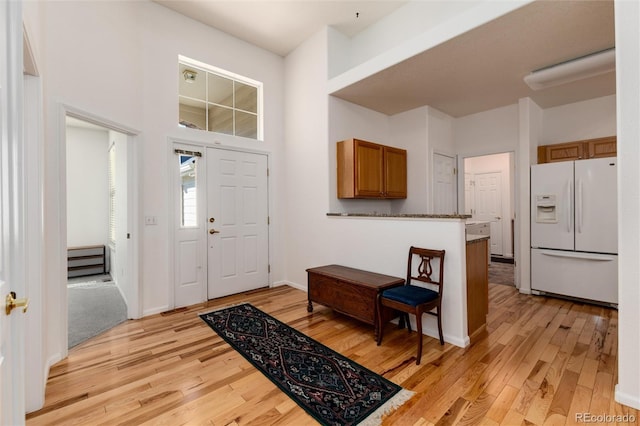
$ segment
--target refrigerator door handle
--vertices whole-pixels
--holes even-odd
[[[583,217],[583,184],[582,180],[578,180],[577,184],[576,197],[576,225],[578,233],[582,233]]]
[[[572,252],[541,250],[540,253],[545,256],[567,258],[581,259],[597,261],[611,261],[615,260],[616,256],[614,255],[609,255],[592,253]]]
[[[567,205],[566,210],[567,228],[567,232],[571,232],[572,225],[571,222],[571,181],[567,181]]]

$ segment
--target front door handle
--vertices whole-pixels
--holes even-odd
[[[209,232],[209,233],[213,235],[214,234],[219,233],[221,232],[214,229],[210,229]]]
[[[23,313],[26,313],[27,309],[28,309],[29,299],[27,298],[16,299],[16,293],[12,291],[6,297],[6,305],[5,309],[6,315],[10,315],[12,310],[17,307],[23,307]]]

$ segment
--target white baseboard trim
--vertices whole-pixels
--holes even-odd
[[[38,401],[32,402],[34,406],[26,407],[26,412],[28,413],[36,411],[42,408],[45,402],[46,384],[48,380],[51,367],[58,362],[62,360],[61,353],[56,353],[49,357],[45,362],[43,368],[44,370],[43,375],[44,383],[41,384],[42,393],[38,397]]]
[[[615,400],[621,404],[631,407],[635,409],[640,410],[640,395],[630,395],[621,391],[618,384],[616,384],[615,389],[614,396]]]
[[[47,377],[48,378],[51,366],[52,366],[63,359],[60,353],[56,353],[52,355],[47,359],[47,360],[45,368],[45,377]]]
[[[26,407],[26,412],[28,413],[36,411],[40,409],[44,406],[45,401],[46,385],[48,380],[51,367],[62,359],[60,353],[56,353],[48,358],[45,362],[43,369],[43,376],[44,381],[41,385],[42,390],[41,395],[38,395],[38,400],[32,403],[35,404],[30,407]]]
[[[280,281],[273,283],[273,287],[287,285],[294,288],[298,289],[302,291],[307,292],[307,285],[302,285],[295,283],[282,280],[284,281]]]
[[[171,309],[166,304],[165,306],[148,309],[143,311],[143,317],[144,317],[157,314],[164,312],[166,312]]]

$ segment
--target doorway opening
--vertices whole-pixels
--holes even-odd
[[[132,277],[130,253],[130,221],[131,215],[129,166],[131,149],[128,135],[67,114],[65,119],[66,184],[67,298],[67,347],[70,348],[132,317],[128,305],[138,283]]]
[[[515,285],[514,280],[514,232],[515,210],[515,165],[513,152],[501,153],[464,158],[464,213],[472,216],[467,221],[467,232],[487,232],[490,236],[490,245],[491,261],[489,269],[489,282],[497,284]]]

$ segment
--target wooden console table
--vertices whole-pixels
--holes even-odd
[[[377,339],[378,331],[378,325],[376,313],[376,300],[378,293],[386,289],[404,284],[405,279],[337,265],[329,265],[307,269],[308,275],[308,313],[313,311],[313,301],[333,309],[336,311],[374,326],[375,335]],[[384,323],[391,319],[396,315],[394,310],[385,307],[382,312]]]

